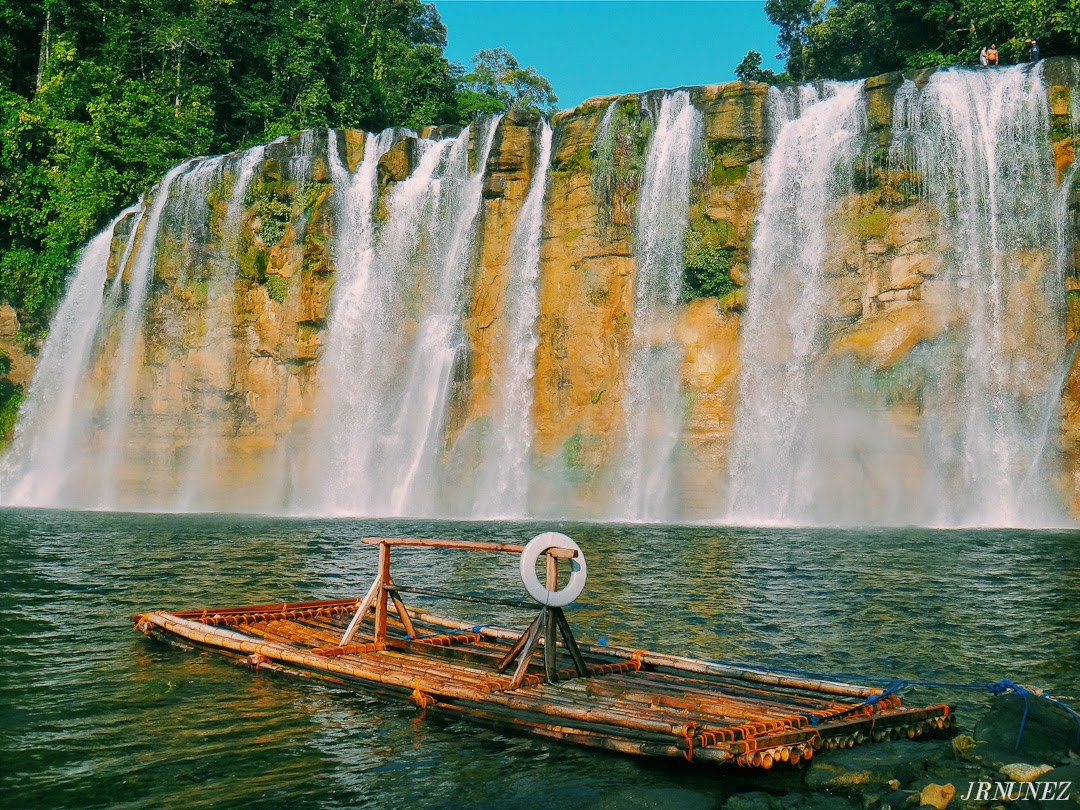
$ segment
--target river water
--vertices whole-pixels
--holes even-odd
[[[633,759],[517,736],[430,712],[423,719],[405,700],[353,692],[327,684],[247,671],[218,656],[181,652],[133,632],[130,615],[141,610],[353,596],[363,592],[375,571],[376,551],[357,542],[362,536],[411,535],[524,542],[543,529],[563,530],[579,541],[589,560],[589,585],[567,613],[580,638],[732,661],[923,680],[982,682],[1008,677],[1073,696],[1080,693],[1080,550],[1076,532],[920,529],[814,530],[410,521],[296,520],[214,515],[167,515],[0,510],[0,793],[5,807],[548,807],[712,807],[734,792],[799,790],[798,772],[755,774]],[[403,549],[393,557],[397,582],[514,599],[523,591],[510,555]],[[907,701],[957,703],[962,725],[974,721],[985,693],[918,688],[907,693]],[[523,625],[529,616],[511,607],[437,606],[468,620]]]

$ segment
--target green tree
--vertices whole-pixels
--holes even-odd
[[[516,58],[503,47],[478,51],[473,58],[473,68],[471,72],[461,77],[461,88],[459,98],[459,108],[465,118],[480,113],[502,112],[511,109],[523,109],[549,114],[555,111],[558,99],[549,81],[533,67],[522,68]]]
[[[25,324],[44,328],[80,246],[118,210],[185,156],[231,150],[311,126],[352,126],[376,130],[395,124],[415,126],[460,120],[458,82],[461,71],[444,59],[446,31],[434,6],[417,0],[3,0],[0,4],[0,298],[16,305]]]
[[[813,0],[766,0],[765,9],[770,20],[780,28],[777,41],[786,60],[786,72],[796,81],[804,81],[808,78],[807,69],[807,27],[821,16],[821,3]]]
[[[850,79],[889,71],[953,64],[975,64],[980,46],[997,43],[1004,62],[1024,60],[1031,37],[1039,40],[1043,57],[1080,51],[1080,0],[946,0],[837,0],[825,3],[820,0],[766,0],[766,12],[779,29],[778,40],[790,74],[796,80],[825,78]]]
[[[735,76],[742,81],[752,81],[773,83],[778,80],[776,73],[770,69],[761,68],[762,56],[757,50],[749,50],[743,59],[735,69]]]

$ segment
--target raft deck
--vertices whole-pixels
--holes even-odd
[[[192,644],[237,657],[251,667],[310,675],[405,696],[421,709],[460,714],[545,737],[624,753],[764,768],[811,759],[816,753],[863,743],[924,736],[952,726],[949,706],[904,707],[898,695],[882,695],[883,689],[805,678],[623,647],[578,644],[560,607],[544,607],[525,631],[487,625],[476,626],[404,604],[389,571],[390,545],[429,545],[520,552],[525,546],[396,539],[367,539],[380,547],[380,573],[364,598],[146,613],[135,616],[138,631],[184,647]],[[557,580],[559,550],[548,556],[549,584]]]

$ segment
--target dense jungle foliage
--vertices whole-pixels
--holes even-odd
[[[1038,43],[1041,57],[1080,52],[1080,0],[765,0],[766,13],[779,30],[780,57],[786,60],[786,72],[778,76],[761,68],[761,54],[751,50],[736,71],[739,78],[770,81],[775,80],[852,79],[893,71],[956,64],[978,65],[980,48],[991,45],[998,46],[1001,65],[1030,59],[1032,39]]]
[[[332,126],[379,130],[387,126],[464,122],[473,114],[517,107],[551,110],[557,101],[549,83],[532,68],[523,68],[502,48],[479,52],[470,73],[445,59],[446,30],[434,6],[417,0],[0,0],[0,299],[14,303],[28,332],[44,330],[80,246],[123,206],[184,157],[228,151],[309,127]]]

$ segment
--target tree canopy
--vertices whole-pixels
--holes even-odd
[[[437,123],[465,123],[475,114],[518,106],[551,109],[557,101],[548,81],[501,48],[478,53],[472,74],[445,59],[446,30],[434,6],[418,0],[4,0],[0,5],[0,299],[12,301],[32,329],[44,328],[80,246],[112,215],[184,157],[232,150],[313,126],[355,127],[375,131],[393,125],[416,127]]]
[[[735,69],[736,78],[743,81],[758,81],[771,83],[779,79],[773,70],[762,68],[762,56],[760,52],[750,49]]]
[[[513,55],[503,48],[481,50],[473,56],[473,70],[462,77],[461,103],[463,110],[469,113],[505,112],[510,109],[525,109],[549,114],[555,111],[557,97],[550,83],[532,67],[521,67]]]
[[[818,79],[849,79],[893,71],[953,64],[976,64],[981,47],[997,43],[1003,63],[1025,60],[1029,52],[1029,40],[1037,39],[1043,56],[1080,51],[1080,0],[847,0],[766,0],[765,9],[771,21],[779,27],[778,40],[788,79],[799,81]]]

